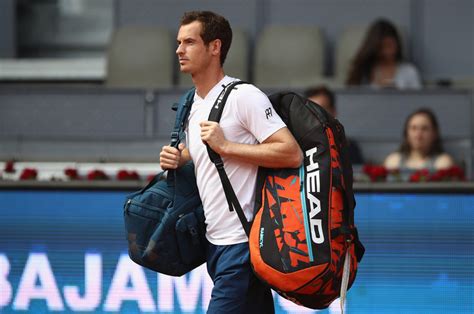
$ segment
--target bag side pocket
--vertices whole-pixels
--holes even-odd
[[[197,210],[192,212],[186,213],[179,217],[176,223],[176,233],[179,252],[183,262],[189,264],[194,263],[204,257],[205,252],[203,251],[204,243],[204,239],[203,222],[199,221],[196,215]]]

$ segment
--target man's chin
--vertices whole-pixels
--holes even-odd
[[[184,66],[180,66],[180,72],[188,74],[190,73],[190,69]]]

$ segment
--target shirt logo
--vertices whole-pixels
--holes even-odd
[[[269,119],[269,117],[272,117],[272,108],[270,107],[265,110],[266,118],[267,119]]]

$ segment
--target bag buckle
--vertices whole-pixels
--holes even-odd
[[[188,226],[188,230],[192,238],[192,241],[193,245],[199,245],[199,235],[197,229],[193,226]]]
[[[179,140],[179,132],[177,132],[173,131],[172,133],[171,131],[171,146],[174,146]]]
[[[212,160],[218,170],[220,170],[224,168],[224,166],[222,158],[219,155],[218,157],[213,160]]]

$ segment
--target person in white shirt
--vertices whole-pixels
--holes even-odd
[[[418,71],[414,65],[405,61],[403,55],[402,42],[396,27],[389,21],[385,19],[378,19],[370,26],[365,38],[359,50],[355,56],[348,74],[346,84],[350,86],[361,85],[376,88],[416,89],[422,88],[421,80]]]
[[[251,84],[238,85],[231,93],[224,108],[220,123],[207,121],[211,108],[224,85],[237,79],[224,75],[223,65],[231,43],[232,31],[228,22],[224,17],[209,11],[194,11],[185,13],[181,21],[177,37],[178,46],[176,51],[179,61],[181,71],[191,75],[196,90],[186,132],[186,147],[182,142],[177,149],[170,146],[164,146],[160,154],[160,164],[163,169],[175,169],[192,159],[195,166],[196,179],[206,218],[207,258],[208,272],[214,283],[208,313],[274,313],[273,301],[270,289],[266,288],[253,274],[249,261],[248,239],[235,212],[229,210],[221,182],[214,164],[210,161],[205,144],[222,156],[226,172],[247,218],[251,220],[253,216],[253,207],[258,166],[269,167],[299,167],[302,161],[302,152],[292,135],[275,111],[265,94]]]

